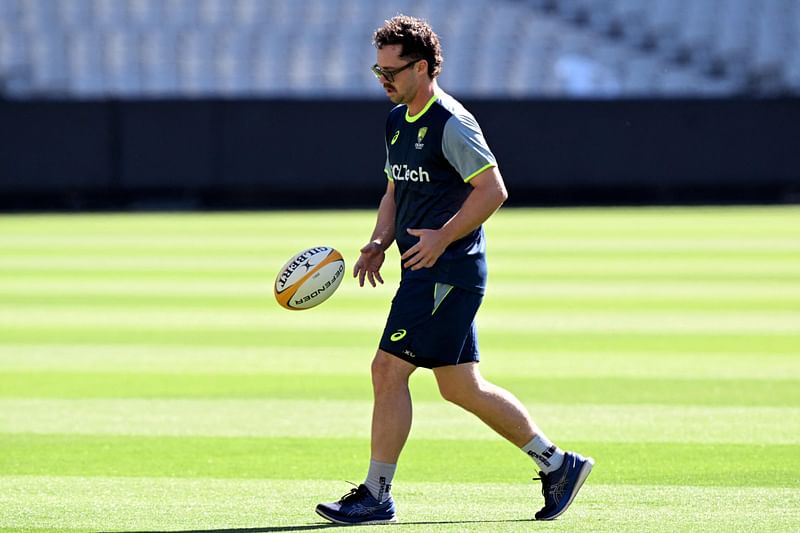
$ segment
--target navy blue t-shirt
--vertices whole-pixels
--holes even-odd
[[[396,231],[395,238],[401,254],[418,242],[418,238],[407,233],[407,229],[439,229],[459,210],[472,189],[469,181],[479,173],[497,164],[474,117],[456,100],[438,89],[434,96],[417,116],[409,116],[406,104],[397,106],[391,111],[386,124],[386,138],[387,158],[385,169],[388,178],[394,182],[396,211],[395,225]],[[432,267],[417,270],[403,269],[403,279],[428,279],[481,293],[485,291],[487,274],[484,235],[482,225],[466,236],[450,244]]]

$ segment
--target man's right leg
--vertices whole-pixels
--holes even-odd
[[[372,363],[372,379],[374,396],[371,443],[371,461],[365,482],[337,502],[317,505],[316,511],[323,517],[336,523],[347,524],[376,524],[396,521],[395,507],[390,493],[392,480],[399,457],[410,431],[412,416],[412,408],[408,381],[416,366],[379,349]]]
[[[391,464],[396,464],[410,431],[412,419],[412,404],[408,384],[410,376],[417,367],[382,350],[378,350],[372,364],[372,377],[374,400],[373,407],[371,441],[371,460]]]

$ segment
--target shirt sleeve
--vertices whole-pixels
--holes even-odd
[[[388,180],[393,181],[393,177],[389,160],[388,153],[388,146],[385,140],[386,155],[386,159],[385,164],[384,171]]]
[[[474,118],[469,114],[457,114],[450,117],[445,125],[443,134],[442,147],[445,156],[450,163],[459,173],[464,181],[468,182],[475,176],[486,169],[497,166],[496,159],[485,140],[481,130]]]

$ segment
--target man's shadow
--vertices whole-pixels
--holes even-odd
[[[258,533],[281,532],[309,531],[343,527],[348,527],[343,525],[329,523],[321,524],[292,525],[284,526],[245,528],[221,529],[195,530],[152,530],[117,532],[114,533]],[[395,527],[426,525],[478,524],[517,523],[533,522],[536,520],[530,519],[514,519],[512,520],[474,520],[432,521],[400,522],[393,524],[387,524]]]

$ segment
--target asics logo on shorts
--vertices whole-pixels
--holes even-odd
[[[396,342],[402,339],[406,336],[407,332],[405,329],[399,329],[390,336],[390,340],[394,342]]]

